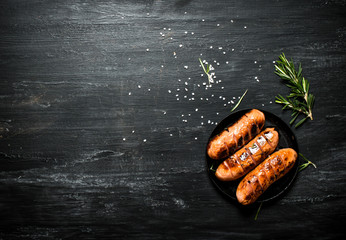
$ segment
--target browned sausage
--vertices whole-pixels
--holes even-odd
[[[207,147],[207,152],[210,158],[218,160],[227,157],[232,154],[246,144],[260,132],[264,125],[265,117],[263,113],[257,109],[253,109],[240,118],[238,121],[231,126],[227,128],[219,134],[212,138]]]
[[[256,201],[261,194],[268,189],[270,185],[282,177],[291,170],[294,165],[297,158],[297,154],[296,151],[290,148],[285,148],[287,149],[282,149],[274,153],[259,165],[252,171],[245,176],[239,184],[236,193],[237,198],[239,202],[243,205],[248,205]]]
[[[218,179],[222,181],[230,181],[235,180],[243,176],[253,169],[259,164],[263,161],[274,151],[278,144],[279,140],[279,136],[278,132],[273,129],[275,128],[267,128],[258,135],[251,141],[249,143],[219,165],[217,169],[215,174]]]

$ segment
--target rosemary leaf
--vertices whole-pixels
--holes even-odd
[[[262,206],[263,202],[262,201],[256,213],[254,220],[257,220],[260,210]]]
[[[247,88],[246,90],[241,97],[237,103],[231,110],[232,113],[239,105],[246,94],[248,90]]]
[[[306,121],[308,117],[306,117],[302,119],[295,125],[295,128],[297,128]]]

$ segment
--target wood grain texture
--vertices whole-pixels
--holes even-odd
[[[0,239],[231,239],[335,239],[344,236],[346,165],[344,159],[346,152],[345,129],[346,109],[344,71],[346,64],[346,1],[206,1],[202,0],[150,1],[91,1],[13,0],[0,3]],[[272,112],[288,123],[291,113],[281,111],[281,106],[274,103],[276,93],[287,94],[287,89],[274,73],[274,64],[281,52],[303,65],[303,74],[311,83],[311,91],[316,97],[313,121],[306,122],[301,128],[294,129],[301,153],[318,165],[317,169],[310,167],[299,174],[290,191],[275,201],[263,205],[258,220],[253,220],[259,205],[244,208],[227,199],[217,191],[209,180],[205,167],[205,149],[209,136],[216,124],[229,114],[232,107],[245,90],[250,89],[239,108],[257,108]],[[199,65],[198,58],[206,60],[215,67],[217,83],[207,90],[204,84],[207,80]]]

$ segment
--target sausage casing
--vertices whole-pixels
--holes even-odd
[[[264,125],[265,119],[264,114],[260,111],[256,109],[253,109],[247,113],[243,116],[235,123],[211,139],[207,147],[207,152],[209,157],[216,160],[222,159],[231,155],[236,151],[246,144],[260,132]]]
[[[245,176],[239,184],[236,193],[237,198],[239,202],[243,205],[248,205],[256,201],[260,196],[263,192],[267,190],[269,186],[289,172],[295,164],[297,157],[296,151],[290,148],[286,148],[278,151],[274,153],[259,165],[252,171]]]
[[[245,146],[239,150],[234,154],[219,165],[217,169],[215,174],[218,179],[222,181],[230,181],[235,180],[243,176],[253,169],[259,164],[267,158],[276,148],[278,144],[279,140],[279,136],[278,132],[273,129],[275,128],[267,128],[259,134]]]

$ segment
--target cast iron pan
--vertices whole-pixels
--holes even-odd
[[[292,132],[290,128],[285,122],[275,115],[269,112],[258,109],[265,114],[265,124],[262,130],[268,127],[274,127],[279,134],[279,142],[277,147],[275,151],[284,148],[293,148],[299,154],[298,147],[294,133]],[[210,178],[214,185],[218,189],[229,198],[233,200],[237,201],[236,196],[236,190],[238,185],[242,178],[234,181],[226,182],[218,180],[215,176],[215,171],[217,167],[224,160],[219,160],[221,161],[211,159],[206,152],[206,157],[207,171]],[[287,190],[294,180],[297,174],[298,170],[298,158],[296,162],[290,171],[283,177],[271,185],[260,197],[256,202],[266,202],[272,200],[276,198],[280,195]],[[220,133],[226,128],[234,123],[239,119],[246,113],[252,109],[246,109],[244,110],[240,110],[231,114],[224,119],[219,123],[211,134],[208,141],[209,142],[211,138]]]

